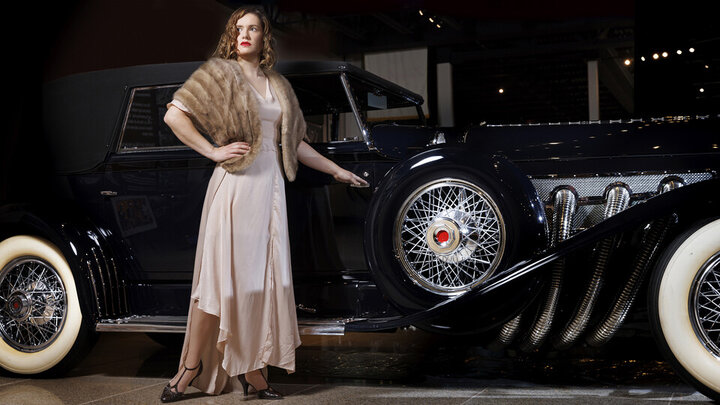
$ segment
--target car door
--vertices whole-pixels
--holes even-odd
[[[117,142],[108,159],[105,167],[104,192],[108,222],[114,225],[114,232],[120,235],[138,267],[132,277],[138,280],[173,281],[191,281],[197,236],[204,198],[208,182],[215,164],[181,143],[164,122],[163,118],[173,94],[179,85],[141,87],[130,90],[127,107]]]

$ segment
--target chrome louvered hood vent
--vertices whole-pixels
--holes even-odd
[[[654,173],[642,172],[625,174],[585,175],[562,176],[551,174],[544,176],[534,176],[530,178],[540,197],[546,205],[548,220],[553,217],[553,206],[552,201],[553,191],[562,186],[571,186],[577,194],[578,203],[572,224],[572,233],[586,229],[602,221],[604,217],[605,191],[609,184],[624,183],[631,191],[629,206],[631,207],[661,193],[660,185],[665,184],[669,181],[687,185],[711,179],[716,175],[709,171],[696,171],[698,172],[674,173],[658,172]]]

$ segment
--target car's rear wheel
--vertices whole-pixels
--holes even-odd
[[[87,320],[83,317],[76,280],[62,252],[48,240],[34,236],[21,235],[11,237],[0,242],[0,366],[12,372],[20,374],[35,374],[61,372],[74,364],[89,348],[93,341],[93,332]]]
[[[716,400],[720,400],[720,218],[711,222],[697,225],[677,237],[660,258],[653,275],[649,293],[650,320],[661,350],[673,365],[678,373],[704,394]]]

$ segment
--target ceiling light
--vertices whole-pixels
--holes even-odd
[[[682,53],[682,50],[679,49],[675,52],[679,55],[683,54]]]
[[[434,23],[434,20],[431,16],[429,19],[430,22]]]
[[[499,94],[503,94],[504,93],[504,89],[502,88],[501,87],[498,91]]]
[[[645,62],[644,61],[646,60],[644,56],[641,56],[640,60],[641,58],[641,61]]]
[[[422,10],[420,10],[418,11],[420,16],[424,16],[424,14]]]
[[[690,49],[689,47],[689,52],[692,53],[696,52],[695,51],[695,49],[691,47]]]
[[[662,52],[662,56],[663,58],[667,58],[668,54],[667,52]]]
[[[657,60],[659,58],[659,54],[655,53],[654,53],[652,57],[653,57],[653,59]]]
[[[625,59],[624,63],[627,67],[628,66],[631,64],[631,60],[629,59]]]
[[[700,88],[699,91],[700,93],[704,93],[704,88]]]

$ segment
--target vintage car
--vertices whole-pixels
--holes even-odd
[[[477,335],[478,342],[496,348],[510,347],[530,353],[607,343],[630,315],[646,312],[660,349],[686,380],[713,399],[720,396],[720,121],[718,115],[664,117],[630,120],[522,125],[482,125],[463,128],[429,127],[422,109],[423,97],[346,62],[286,62],[276,68],[292,82],[308,123],[308,139],[319,152],[368,180],[369,187],[359,188],[337,183],[329,176],[301,166],[296,181],[286,185],[295,295],[301,334],[337,334],[416,327],[440,333]],[[73,366],[90,348],[99,332],[147,332],[159,340],[184,333],[201,206],[214,163],[181,144],[161,119],[174,92],[201,62],[139,66],[79,74],[46,84],[43,117],[56,168],[50,199],[7,205],[0,210],[0,365],[11,372],[29,375],[59,373]]]

